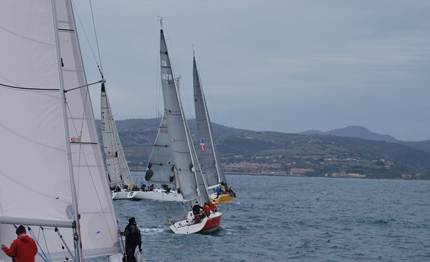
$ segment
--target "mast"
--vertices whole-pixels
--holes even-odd
[[[62,67],[63,67],[62,62],[60,46],[58,31],[57,11],[56,9],[55,0],[51,0],[52,8],[54,30],[54,34],[56,46],[57,61],[58,69],[58,73],[60,88],[60,93],[62,108],[63,119],[65,134],[65,138],[66,148],[68,160],[68,165],[70,181],[74,216],[75,220],[74,235],[74,241],[76,253],[76,258],[78,258],[78,261],[83,261],[80,230],[78,207],[75,182],[73,170],[73,166],[69,138],[70,137],[67,116],[66,103],[63,74]]]

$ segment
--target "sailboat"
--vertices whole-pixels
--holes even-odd
[[[161,28],[160,35],[160,55],[161,77],[162,89],[164,105],[164,115],[166,120],[173,162],[172,169],[179,182],[180,190],[183,197],[183,202],[191,208],[196,202],[201,206],[210,201],[206,185],[202,175],[196,152],[193,146],[189,129],[182,106],[179,91],[170,62],[169,56],[163,31]],[[218,228],[222,218],[222,214],[220,211],[212,212],[197,223],[193,220],[193,212],[189,210],[187,218],[176,222],[169,217],[168,222],[169,227],[175,234],[187,234],[201,232],[208,232],[216,230]]]
[[[134,185],[132,177],[129,170],[121,143],[111,109],[106,90],[105,83],[102,83],[101,92],[101,124],[103,145],[106,167],[108,174],[109,185],[113,188],[112,193],[112,199],[133,199],[135,193],[132,192],[126,188],[133,189]]]
[[[158,132],[149,161],[147,170],[145,174],[145,183],[159,183],[164,185],[164,188],[156,188],[151,185],[150,190],[134,192],[134,199],[147,199],[163,201],[172,201],[181,202],[183,198],[179,191],[179,184],[176,176],[173,170],[174,164],[171,150],[168,130],[167,125],[167,119],[163,116],[159,127]],[[171,189],[169,185],[174,186]]]
[[[197,68],[195,56],[193,54],[193,79],[195,108],[197,128],[198,130],[201,153],[200,155],[208,186],[208,190],[219,188],[220,194],[215,193],[211,194],[211,199],[213,199],[217,202],[229,203],[233,202],[233,193],[228,193],[229,189],[227,185],[227,181],[222,169],[221,162],[219,158],[219,154],[215,143],[213,131],[201,83]]]
[[[9,245],[16,237],[14,225],[25,225],[28,233],[38,244],[39,253],[35,260],[62,261],[66,260],[83,261],[84,257],[120,255],[121,247],[117,222],[110,191],[106,181],[106,174],[96,129],[74,18],[71,1],[27,0],[5,0],[0,2],[0,133],[2,139],[2,149],[0,153],[0,242]],[[0,252],[0,261],[11,261],[4,252]]]

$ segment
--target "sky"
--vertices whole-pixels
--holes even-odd
[[[390,135],[400,140],[419,141],[430,140],[430,0],[399,1],[395,0],[336,1],[242,0],[155,0],[91,0],[95,24],[95,35],[88,0],[75,0],[77,25],[89,83],[100,80],[96,64],[100,51],[101,63],[106,80],[107,90],[116,120],[157,117],[164,108],[160,92],[159,60],[160,18],[163,17],[163,26],[175,74],[180,80],[181,96],[187,118],[194,118],[192,82],[192,58],[194,50],[212,122],[230,127],[260,131],[275,131],[294,133],[310,130],[327,131],[352,125],[363,126],[376,133]],[[98,86],[91,86],[91,92],[95,116],[99,119],[100,91]]]

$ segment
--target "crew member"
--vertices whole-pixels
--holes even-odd
[[[135,256],[134,255],[136,247],[139,246],[139,252],[142,252],[141,243],[141,236],[139,228],[138,228],[134,217],[129,218],[129,223],[126,227],[123,234],[126,238],[126,250],[127,262],[135,262],[136,260]]]
[[[38,250],[36,244],[34,240],[26,234],[26,231],[24,226],[21,225],[16,229],[17,239],[14,240],[9,248],[4,245],[1,246],[1,248],[5,253],[7,255],[12,258],[14,262],[35,262],[35,256]]]

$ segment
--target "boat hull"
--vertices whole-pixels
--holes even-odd
[[[112,190],[112,199],[115,200],[124,200],[124,199],[128,200],[133,199],[133,192],[129,191],[125,191],[113,192]]]
[[[228,194],[223,194],[217,197],[217,194],[212,194],[210,195],[211,199],[215,200],[216,203],[232,203],[234,201],[234,197]]]
[[[205,217],[200,223],[192,224],[190,225],[188,221],[186,220],[179,221],[172,224],[168,227],[176,234],[181,234],[204,233],[210,233],[215,231],[218,229],[221,222],[222,217],[222,213],[220,212],[214,212],[216,213],[212,213],[209,217]]]
[[[175,190],[171,190],[168,194],[164,189],[156,189],[152,191],[133,191],[133,199],[136,200],[142,200],[146,199],[151,200],[166,201],[180,202],[184,201],[182,195]]]

